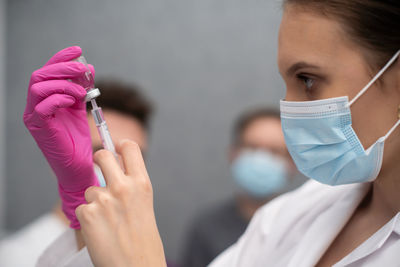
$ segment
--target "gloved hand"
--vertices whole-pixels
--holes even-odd
[[[86,113],[86,104],[84,100],[86,93],[85,89],[80,85],[71,81],[76,81],[83,76],[86,70],[85,66],[78,62],[70,61],[80,56],[82,52],[79,46],[64,49],[56,54],[41,68],[33,72],[29,84],[27,102],[23,117],[24,123],[35,140],[57,177],[59,191],[62,202],[62,207],[65,214],[71,222],[70,227],[75,229],[80,228],[79,222],[76,218],[75,211],[76,207],[86,202],[83,194],[87,188],[98,184],[97,178],[94,172],[92,154],[91,138]],[[92,66],[89,67],[94,75],[94,70]]]

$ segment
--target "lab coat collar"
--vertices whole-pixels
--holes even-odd
[[[380,229],[374,234],[365,242],[358,247],[348,255],[338,262],[333,267],[345,266],[350,264],[367,256],[373,253],[382,247],[392,234],[395,233],[399,236],[400,224],[400,213],[396,213],[398,214],[390,220],[387,224]]]
[[[365,183],[363,184],[355,184],[346,192],[336,200],[334,200],[332,205],[319,215],[312,223],[299,242],[301,243],[290,262],[289,266],[293,267],[308,266],[315,266],[333,241],[348,221],[365,196],[369,189],[370,189],[371,183]],[[332,222],[336,222],[333,225]]]
[[[394,231],[396,234],[400,236],[400,212],[398,214],[397,212],[397,216],[396,214],[394,221],[395,219]]]

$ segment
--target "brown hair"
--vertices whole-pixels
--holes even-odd
[[[101,95],[95,100],[98,104],[103,110],[108,109],[115,111],[117,111],[130,116],[138,120],[138,121],[145,129],[149,129],[149,119],[153,112],[153,107],[149,100],[143,95],[141,88],[134,84],[128,84],[116,80],[109,79],[105,80],[100,80],[94,84],[95,86],[100,89]],[[90,104],[86,106],[88,111],[92,108]]]
[[[392,56],[400,49],[400,0],[284,0],[284,5],[293,4],[306,10],[310,9],[325,16],[334,18],[340,22],[350,38],[362,47],[367,49],[368,55],[372,56],[373,63],[374,67],[380,67]]]
[[[259,119],[266,118],[271,118],[276,119],[280,121],[280,114],[279,110],[274,109],[270,108],[260,107],[261,108],[256,108],[248,111],[240,115],[236,121],[233,128],[232,137],[232,145],[236,146],[241,145],[242,141],[242,138],[243,134],[250,125],[253,122]]]

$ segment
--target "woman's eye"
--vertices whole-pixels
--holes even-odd
[[[306,76],[302,75],[298,75],[298,79],[304,83],[306,90],[306,91],[310,91],[314,88],[312,88],[314,84],[315,80]]]

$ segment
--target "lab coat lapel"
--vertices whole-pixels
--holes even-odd
[[[345,266],[364,258],[370,255],[381,248],[389,238],[392,233],[394,232],[398,234],[397,228],[400,228],[400,213],[396,213],[398,214],[390,220],[387,224],[380,229],[368,239],[368,241],[363,243],[348,255],[338,262],[334,267]]]
[[[353,186],[355,187],[346,192],[336,200],[332,201],[333,204],[317,217],[304,234],[303,238],[299,242],[298,248],[295,253],[288,266],[294,267],[298,267],[302,266],[306,267],[315,266],[333,241],[350,218],[368,191],[370,184],[366,183],[367,184],[358,184]],[[336,222],[333,225],[332,222]]]

